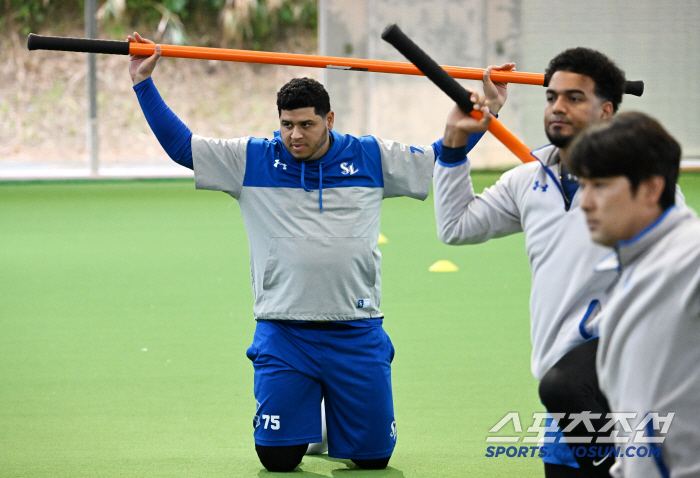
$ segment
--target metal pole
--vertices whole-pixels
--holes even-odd
[[[91,176],[97,176],[99,168],[99,144],[97,114],[97,87],[96,64],[96,54],[89,52],[87,60],[88,113],[87,124],[87,147],[89,158],[90,170]],[[96,0],[85,0],[85,38],[97,38],[96,4]]]
[[[319,0],[318,5],[318,32],[317,30],[318,38],[318,45],[319,55],[326,56],[328,55],[328,35],[327,31],[328,27],[328,13],[327,11],[328,7],[327,0]],[[325,68],[321,73],[321,83],[327,88],[329,87],[328,82],[328,72]]]

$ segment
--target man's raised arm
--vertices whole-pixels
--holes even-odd
[[[514,193],[509,186],[508,175],[503,177],[497,184],[478,196],[474,194],[470,174],[470,165],[466,157],[466,147],[468,135],[485,131],[491,120],[491,113],[498,113],[506,100],[507,92],[505,84],[492,82],[489,75],[493,69],[512,71],[515,64],[509,63],[498,67],[490,66],[484,73],[484,98],[472,92],[474,107],[482,112],[484,117],[478,121],[455,106],[448,116],[443,143],[443,149],[436,163],[434,174],[434,188],[435,210],[439,237],[444,243],[453,244],[478,243],[492,238],[519,232],[521,227],[518,209],[514,199]]]
[[[191,144],[192,133],[186,125],[167,107],[152,81],[152,74],[161,55],[160,45],[156,45],[154,54],[150,56],[131,55],[129,66],[129,72],[134,84],[134,90],[147,121],[159,142],[171,159],[185,167],[193,170],[193,164]],[[141,37],[138,33],[128,37],[128,42],[153,43],[152,41]]]

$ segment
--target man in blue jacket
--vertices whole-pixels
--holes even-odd
[[[129,69],[138,99],[151,128],[171,159],[194,170],[196,188],[226,192],[238,201],[248,235],[256,328],[253,342],[247,353],[254,366],[254,387],[257,409],[254,421],[256,450],[262,464],[270,471],[291,471],[299,464],[309,444],[321,441],[321,400],[325,401],[329,456],[350,459],[362,469],[385,469],[393,452],[397,436],[392,397],[390,367],[395,351],[382,326],[380,260],[378,244],[381,203],[384,198],[406,196],[423,200],[428,196],[436,154],[440,153],[441,141],[427,147],[406,145],[369,136],[357,137],[333,132],[334,117],[326,90],[316,80],[294,79],[280,89],[277,100],[280,129],[271,140],[248,137],[223,140],[194,135],[165,105],[150,78],[161,52],[158,46],[151,57],[132,56]],[[489,117],[483,98],[474,93],[471,100]],[[506,98],[495,91],[496,100],[491,108],[495,112]],[[130,42],[151,42],[135,33]],[[480,136],[475,134],[469,142],[473,146]],[[483,133],[489,120],[482,121]]]

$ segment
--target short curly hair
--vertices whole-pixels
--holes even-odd
[[[277,95],[277,100],[278,114],[281,115],[281,110],[291,110],[308,107],[313,107],[316,114],[324,118],[331,109],[329,96],[328,93],[322,84],[312,79],[304,77],[292,79],[280,89]]]
[[[605,55],[595,50],[581,47],[566,50],[553,58],[549,64],[545,73],[545,77],[548,82],[556,71],[566,71],[583,75],[590,77],[595,82],[595,94],[599,97],[611,102],[613,106],[613,111],[617,112],[619,106],[622,101],[626,82],[625,73],[611,60]]]

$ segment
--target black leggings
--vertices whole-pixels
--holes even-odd
[[[591,443],[576,443],[575,447],[600,447],[595,441],[598,432],[609,420],[605,418],[610,409],[606,399],[600,390],[595,366],[598,341],[597,337],[577,346],[562,357],[545,375],[539,385],[540,399],[550,413],[565,413],[566,417],[558,423],[563,431],[572,421],[569,417],[571,413],[579,413],[587,411],[601,414],[600,418],[590,420],[595,431],[588,431],[584,422],[581,422],[569,432],[563,433],[567,437],[593,437]],[[608,457],[604,460],[597,456],[588,458],[588,451],[584,457],[575,456],[581,471],[581,476],[609,478],[609,470],[614,462],[614,457]],[[555,474],[549,475],[545,466],[545,475],[549,478],[554,478]],[[610,436],[608,432],[599,436]],[[573,473],[571,476],[580,476]]]

